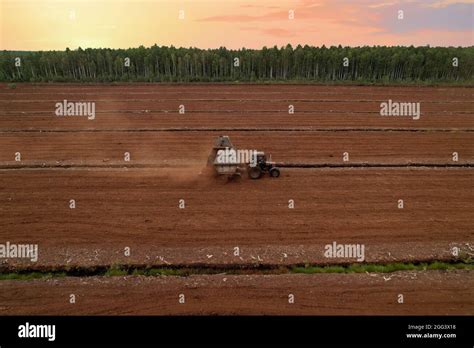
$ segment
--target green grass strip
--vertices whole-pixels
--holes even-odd
[[[455,270],[459,269],[474,270],[474,263],[465,263],[461,262],[457,263],[451,263],[436,261],[429,263],[421,263],[417,264],[409,263],[372,264],[353,264],[346,266],[315,266],[293,267],[291,269],[291,273],[302,273],[306,274],[325,273],[389,273],[399,271],[412,271],[435,270]]]
[[[100,276],[110,277],[123,276],[177,276],[184,277],[192,275],[233,274],[272,274],[276,275],[281,274],[290,274],[301,273],[305,274],[334,273],[346,274],[353,273],[389,273],[399,271],[450,270],[474,270],[474,262],[469,260],[462,262],[445,262],[437,261],[422,263],[401,263],[373,264],[359,263],[344,265],[328,265],[324,266],[316,265],[294,266],[284,266],[272,267],[263,265],[247,267],[229,265],[227,268],[217,267],[160,267],[115,265],[105,268],[99,268],[59,269],[47,271],[23,271],[4,273],[0,273],[0,280],[29,280],[41,278],[81,277]]]

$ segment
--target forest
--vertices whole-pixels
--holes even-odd
[[[295,48],[288,44],[286,47],[229,50],[223,47],[215,49],[181,48],[158,46],[123,49],[91,48],[60,51],[0,51],[0,81],[7,82],[209,82],[320,82],[327,83],[341,81],[365,83],[385,83],[412,82],[472,84],[474,73],[474,47],[384,46],[344,47],[340,46],[322,47],[303,46],[299,45]]]

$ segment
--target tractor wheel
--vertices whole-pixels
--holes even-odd
[[[269,173],[271,177],[276,178],[280,176],[280,170],[277,168],[274,168],[270,169]]]
[[[253,179],[258,179],[260,178],[262,173],[260,168],[258,167],[250,167],[248,173],[250,178]]]

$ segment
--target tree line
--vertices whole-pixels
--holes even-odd
[[[383,83],[419,81],[472,83],[474,74],[474,47],[432,47],[378,46],[350,47],[334,46],[330,47],[292,46],[256,49],[245,49],[231,50],[223,47],[215,49],[180,48],[153,45],[148,48],[141,46],[137,48],[121,49],[92,48],[60,51],[32,51],[24,52],[4,51],[0,52],[0,80],[4,82],[44,82],[48,81],[67,82],[111,82],[115,81],[160,82],[224,82],[237,81],[254,82],[287,81],[329,82],[336,81],[377,82]]]

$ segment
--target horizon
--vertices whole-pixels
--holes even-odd
[[[149,49],[155,46],[162,48],[162,47],[178,49],[186,49],[209,50],[218,50],[222,48],[231,51],[253,50],[258,51],[264,48],[268,49],[272,49],[277,45],[271,46],[265,46],[257,48],[252,48],[242,47],[238,48],[216,47],[203,48],[199,47],[188,47],[169,45],[162,45],[154,44],[149,46],[140,45],[132,47],[120,47],[116,48],[104,47],[66,47],[62,49],[44,50],[0,50],[0,52],[19,52],[23,53],[36,52],[65,52],[68,48],[70,51],[85,50],[101,50],[105,49],[118,50],[123,50],[138,49],[143,46],[145,49]],[[293,45],[290,44],[293,50],[299,46],[303,47],[307,46],[311,48],[324,48],[329,49],[334,47],[349,48],[353,49],[358,48],[369,47],[373,48],[380,47],[388,47],[392,48],[396,47],[407,48],[411,47],[416,48],[426,47],[431,48],[469,48],[474,47],[474,45],[468,46],[442,46],[422,45],[418,46],[412,45],[392,45],[394,46],[382,45],[344,46],[335,44],[330,46],[323,45],[319,46],[307,45]],[[282,46],[277,46],[278,50],[284,49],[286,45]]]

